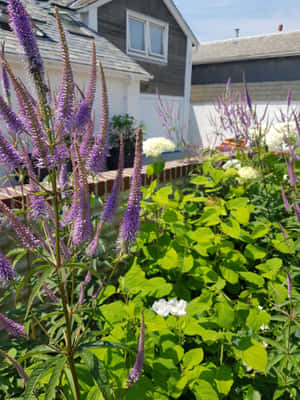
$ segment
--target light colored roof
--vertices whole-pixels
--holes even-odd
[[[181,28],[188,38],[189,37],[191,40],[193,45],[198,46],[199,44],[198,40],[190,28],[180,12],[176,6],[173,0],[162,0],[171,13],[174,17]],[[85,8],[95,3],[99,3],[99,7],[100,6],[105,4],[113,0],[69,0],[68,6],[73,9],[78,9]],[[61,0],[65,2],[67,0]]]
[[[97,55],[97,59],[102,61],[104,69],[140,75],[141,79],[148,80],[151,76],[138,64],[106,39],[102,37],[81,23],[71,18],[72,10],[66,16],[67,20],[63,20],[72,64],[89,65],[91,60],[92,41],[95,40]],[[41,38],[37,35],[38,44],[42,57],[46,60],[57,61],[61,61],[61,54],[60,45],[56,22],[52,8],[46,8],[38,6],[33,1],[26,0],[26,8],[34,21],[35,27],[45,33],[47,37]],[[0,29],[0,40],[4,40],[6,53],[15,54],[21,54],[22,50],[16,38],[12,32],[6,30]]]
[[[279,32],[263,35],[248,37],[235,38],[228,40],[217,41],[213,42],[201,43],[193,55],[193,64],[199,64],[218,63],[242,60],[260,59],[293,56],[300,55],[300,29],[299,31],[289,32]]]

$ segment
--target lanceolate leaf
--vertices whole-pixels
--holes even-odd
[[[41,287],[45,280],[52,274],[53,270],[52,266],[49,266],[43,273],[38,280],[31,293],[28,301],[26,314],[25,319],[27,318],[28,314],[30,311],[32,303],[34,299],[38,294]]]
[[[79,347],[79,351],[86,349],[97,348],[117,348],[132,352],[133,353],[135,353],[135,351],[128,346],[120,343],[115,342],[103,341],[99,341],[95,342],[83,344]]]
[[[108,381],[105,368],[102,362],[92,353],[88,350],[83,350],[80,354],[83,360],[89,371],[93,377],[103,395],[106,400],[112,400],[112,393]]]
[[[45,399],[50,400],[51,400],[55,399],[56,393],[56,389],[57,383],[63,370],[66,360],[67,359],[63,356],[59,356],[61,357],[57,357],[56,363],[55,363],[51,377],[47,386],[45,395]]]
[[[24,400],[35,400],[36,398],[33,392],[34,392],[35,388],[43,374],[55,364],[55,362],[53,359],[48,361],[39,363],[33,370],[28,380],[28,381],[25,392],[24,393]]]

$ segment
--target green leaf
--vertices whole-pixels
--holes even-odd
[[[256,307],[250,309],[246,322],[246,326],[252,327],[251,328],[255,331],[256,331],[260,330],[263,326],[266,327],[269,325],[270,319],[270,315],[264,311],[259,310],[258,307]]]
[[[238,239],[240,235],[240,225],[236,220],[232,218],[228,218],[226,222],[221,224],[221,230],[227,235],[233,238],[234,238]]]
[[[102,340],[94,342],[82,344],[78,349],[78,351],[81,351],[85,349],[90,349],[109,348],[115,348],[125,350],[133,353],[137,353],[132,349],[128,346],[124,344],[115,342],[105,341],[100,341]]]
[[[172,186],[168,185],[170,186],[166,186],[158,190],[153,196],[153,200],[159,204],[159,206],[163,208],[164,207],[167,205],[171,205],[172,203],[176,203],[177,205],[177,202],[171,202],[169,199],[169,194],[170,196],[173,192],[173,190]]]
[[[183,360],[183,364],[184,368],[188,369],[192,369],[194,366],[198,365],[202,362],[204,357],[204,353],[202,348],[197,348],[190,350],[184,354]]]
[[[267,353],[262,343],[260,343],[253,339],[249,340],[250,339],[245,339],[240,342],[236,351],[237,354],[247,366],[264,373],[266,372],[267,362],[268,361],[267,357]]]
[[[249,199],[245,197],[239,197],[241,198],[237,198],[227,201],[226,206],[229,210],[242,208],[246,207],[249,201]]]
[[[243,225],[247,225],[249,221],[250,217],[250,212],[249,207],[241,207],[239,208],[231,211],[231,215],[241,224]]]
[[[220,327],[224,328],[229,329],[232,327],[234,320],[235,316],[234,311],[230,306],[229,304],[224,301],[224,302],[215,304],[215,308],[217,313],[217,322]]]
[[[87,400],[104,400],[103,396],[102,395],[97,386],[93,386],[95,387],[91,388],[86,399]]]
[[[217,369],[216,376],[215,380],[218,391],[220,393],[225,396],[227,396],[228,395],[230,391],[234,381],[233,378],[233,374],[231,368],[227,365],[222,365]]]
[[[105,399],[105,400],[109,400],[113,399],[111,390],[103,363],[91,352],[88,350],[84,350],[80,352],[80,354],[83,360],[89,371],[93,377]]]
[[[172,209],[166,209],[162,215],[163,216],[161,216],[164,221],[168,223],[174,223],[178,221],[178,216],[176,211]]]
[[[268,260],[264,263],[255,266],[255,268],[256,268],[262,272],[262,276],[268,279],[275,280],[276,277],[282,266],[282,260],[278,258],[273,258]]]
[[[28,380],[24,394],[24,400],[32,400],[36,399],[35,395],[33,393],[36,386],[41,377],[45,374],[45,372],[52,368],[55,363],[52,358],[51,360],[42,362],[37,365],[33,370]]]
[[[219,400],[219,397],[217,393],[213,387],[209,382],[205,380],[200,379],[193,385],[192,389],[192,393],[193,392],[196,398],[196,400]]]
[[[56,358],[56,362],[53,369],[52,374],[46,389],[45,397],[47,400],[51,400],[55,399],[56,395],[56,389],[57,383],[64,368],[65,363],[67,359],[63,356],[61,356]]]
[[[214,207],[208,207],[210,208],[206,208],[204,212],[202,214],[200,220],[199,218],[199,223],[208,226],[213,226],[218,225],[221,221],[219,217],[219,213],[220,214],[218,209]]]
[[[264,281],[263,277],[255,273],[251,272],[239,272],[239,275],[246,281],[256,285],[256,286],[261,287],[264,285]]]
[[[163,258],[162,258],[158,260],[158,264],[165,270],[171,270],[177,268],[178,264],[178,257],[177,253],[173,247],[169,248]]]
[[[256,223],[252,225],[252,229],[251,236],[252,239],[257,239],[265,236],[270,231],[271,225],[272,224],[268,223],[256,222]]]
[[[252,260],[255,260],[262,259],[267,255],[267,251],[264,249],[258,246],[252,244],[248,244],[245,249],[244,253],[246,257]]]
[[[26,319],[30,311],[33,301],[38,294],[42,285],[49,277],[53,272],[53,268],[54,267],[50,266],[49,267],[45,269],[43,273],[37,281],[30,294],[27,305],[27,309],[25,319]]]
[[[295,249],[294,248],[294,243],[292,239],[291,238],[285,239],[282,233],[276,235],[276,239],[272,240],[272,243],[275,248],[280,252],[284,254],[294,254]]]
[[[213,182],[208,178],[204,176],[196,176],[198,177],[194,177],[190,182],[191,184],[200,185],[207,187],[213,187],[215,186]]]
[[[248,390],[246,394],[245,400],[261,400],[262,398],[260,392],[253,388],[253,386],[249,386]]]

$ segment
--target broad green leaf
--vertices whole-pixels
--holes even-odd
[[[161,208],[165,207],[166,205],[176,207],[178,203],[170,200],[169,197],[173,192],[173,189],[171,185],[163,187],[156,192],[153,196],[153,200],[158,203]]]
[[[269,324],[270,320],[270,316],[267,312],[259,310],[259,309],[254,307],[250,309],[246,322],[246,326],[247,326],[251,327],[254,331],[258,331],[264,328],[265,329]]]
[[[227,201],[226,206],[229,210],[242,208],[247,207],[247,205],[249,201],[249,199],[245,197],[239,197],[241,198],[237,198]]]
[[[249,221],[250,215],[250,211],[248,207],[240,207],[240,208],[232,210],[231,213],[231,214],[239,223],[243,225],[247,225]]]
[[[255,266],[255,268],[261,271],[262,272],[262,276],[268,279],[275,280],[276,277],[282,266],[282,260],[278,258],[273,258],[266,261],[266,262]]]
[[[88,350],[84,350],[80,352],[81,356],[90,373],[93,377],[105,399],[105,400],[109,400],[113,399],[112,395],[112,391],[109,384],[105,368],[101,360],[98,359],[93,353]]]
[[[174,210],[172,209],[166,209],[162,215],[161,217],[165,222],[170,223],[174,223],[178,221],[178,219],[182,219],[180,218],[180,214],[176,214],[178,213]]]
[[[255,260],[262,259],[267,255],[267,251],[261,247],[252,244],[248,244],[245,249],[244,253],[246,257],[252,260]]]
[[[229,304],[224,301],[224,302],[215,304],[215,308],[217,313],[217,317],[216,320],[219,326],[223,328],[230,329],[231,329],[235,316],[234,311]]]
[[[216,185],[221,181],[224,176],[225,172],[224,170],[218,169],[210,169],[209,172],[209,174],[213,180]]]
[[[97,386],[93,386],[95,387],[91,388],[87,396],[86,400],[105,400],[98,388]]]
[[[30,375],[25,389],[24,396],[24,400],[33,400],[37,398],[34,394],[34,392],[35,388],[43,374],[44,374],[51,368],[52,368],[55,363],[55,362],[52,358],[51,360],[42,362],[37,365],[33,370]]]
[[[237,284],[239,280],[239,274],[230,268],[224,267],[226,266],[220,266],[219,268],[222,275],[225,280],[231,284]]]
[[[188,272],[193,268],[194,264],[194,259],[192,255],[186,255],[188,256],[184,256],[183,261],[182,272],[186,273],[187,272]]]
[[[217,393],[213,387],[209,382],[205,380],[200,379],[193,385],[192,390],[193,394],[194,393],[196,400],[219,400],[219,397]]]
[[[252,384],[251,386],[249,386],[246,396],[245,398],[244,396],[244,400],[262,400],[262,398],[260,392],[253,388]]]
[[[222,365],[217,369],[216,376],[215,380],[218,391],[220,393],[226,397],[229,393],[234,382],[233,378],[233,374],[231,368],[227,365]]]
[[[221,224],[221,230],[227,235],[233,238],[234,238],[238,239],[240,235],[240,225],[236,220],[232,218],[228,218],[226,222]]]
[[[204,176],[198,176],[191,179],[190,183],[197,185],[199,185],[207,187],[213,187],[215,186],[213,182],[208,178]]]
[[[263,277],[258,274],[251,272],[239,272],[239,275],[246,281],[256,285],[256,286],[261,287],[264,285],[264,281]]]
[[[204,353],[202,348],[197,348],[190,350],[184,354],[183,360],[183,364],[184,368],[188,369],[192,369],[194,366],[198,365],[202,362],[204,357]]]
[[[270,223],[266,223],[258,222],[254,224],[252,224],[252,228],[251,237],[253,239],[257,239],[263,237],[270,231],[271,225]]]
[[[294,254],[295,249],[294,248],[294,243],[292,239],[291,238],[285,239],[282,233],[280,233],[276,235],[276,239],[272,240],[272,243],[275,248],[280,252],[284,254]]]
[[[242,340],[238,346],[236,352],[237,354],[247,366],[264,373],[266,372],[267,362],[268,361],[267,357],[267,353],[262,343],[260,343],[253,339],[250,340]]]
[[[174,248],[169,248],[166,253],[164,257],[158,260],[158,264],[165,270],[171,270],[177,268],[178,264],[178,255]]]
[[[199,220],[199,223],[208,226],[213,226],[218,225],[221,221],[219,217],[220,214],[218,209],[214,207],[207,207],[203,213],[202,214]]]
[[[49,277],[53,272],[53,270],[52,266],[47,267],[42,274],[33,288],[30,294],[27,305],[27,309],[25,317],[25,319],[27,318],[28,314],[30,311],[32,304],[32,303],[35,298],[39,293],[40,289],[42,285]]]
[[[46,388],[45,397],[47,400],[51,400],[55,399],[56,395],[56,389],[58,380],[59,381],[61,373],[63,371],[66,360],[65,356],[61,356],[56,358],[56,361],[53,367],[53,370],[48,384]]]

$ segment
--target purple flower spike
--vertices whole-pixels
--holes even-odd
[[[78,133],[84,130],[90,119],[96,90],[96,51],[95,44],[93,41],[92,56],[91,66],[90,79],[89,84],[86,96],[81,103],[78,111],[75,117],[74,127]]]
[[[299,204],[295,202],[294,204],[293,202],[295,214],[299,222],[300,222],[300,206]]]
[[[1,116],[4,120],[8,128],[9,129],[13,132],[17,134],[20,134],[25,131],[25,129],[24,125],[17,115],[13,112],[9,105],[6,102],[0,94],[0,114]]]
[[[290,209],[290,205],[287,199],[283,186],[281,184],[281,189],[282,197],[285,209],[287,210],[285,211],[289,211]]]
[[[9,16],[9,22],[11,27],[20,43],[24,49],[27,60],[29,67],[30,72],[34,74],[38,73],[42,75],[44,71],[42,59],[40,55],[35,36],[33,24],[24,7],[21,1],[17,0],[7,0],[7,9]]]
[[[101,120],[100,125],[99,133],[96,138],[94,146],[92,148],[90,157],[88,161],[87,166],[88,170],[94,173],[98,173],[103,169],[107,152],[108,126],[109,128],[108,100],[107,90],[105,78],[103,68],[101,62],[99,62],[99,66],[101,86],[102,110]]]
[[[54,293],[51,289],[50,290],[46,284],[42,284],[42,288],[47,296],[51,299],[52,302],[56,304],[59,303],[59,299]]]
[[[6,357],[14,366],[18,373],[20,377],[23,381],[25,386],[27,385],[28,379],[29,378],[24,369],[18,362],[7,353],[0,349],[0,353]]]
[[[288,298],[291,299],[292,297],[292,281],[291,276],[288,270],[286,269],[287,278],[288,282]]]
[[[18,152],[13,145],[9,143],[7,139],[2,135],[1,130],[0,132],[0,162],[4,163],[6,167],[10,169],[14,169],[22,166],[23,165],[23,161],[21,157]]]
[[[290,182],[291,186],[294,186],[298,180],[295,174],[293,165],[293,161],[289,159],[286,159],[286,164],[288,172]]]
[[[31,214],[35,220],[39,220],[44,217],[46,216],[46,204],[44,196],[39,194],[35,194],[41,191],[40,187],[38,185],[38,180],[35,174],[30,160],[28,156],[26,156],[26,164],[27,170],[29,177],[30,191],[31,213]]]
[[[10,88],[9,78],[6,70],[4,66],[2,66],[2,84],[3,92],[5,96],[7,102],[10,104],[11,99]],[[5,51],[4,46],[5,46],[3,42],[2,47],[2,55],[4,56]]]
[[[89,285],[88,284],[91,280],[91,273],[92,272],[88,271],[85,277],[84,282],[85,285]]]
[[[7,284],[9,280],[13,279],[16,275],[15,272],[12,267],[8,260],[4,257],[2,253],[0,251],[0,279],[5,283],[3,284]]]
[[[85,292],[84,284],[82,281],[80,284],[80,296],[78,302],[79,306],[80,305],[83,303]]]
[[[27,336],[26,335],[26,331],[24,326],[20,324],[15,322],[7,317],[1,313],[0,314],[0,328],[5,330],[10,334],[15,337]]]
[[[60,39],[62,52],[63,68],[63,77],[56,101],[57,103],[56,113],[55,128],[56,132],[60,131],[61,135],[62,136],[71,129],[73,113],[74,91],[74,85],[73,74],[70,61],[68,48],[65,35],[62,24],[60,18],[59,13],[57,8],[55,8],[56,17]]]
[[[8,219],[10,221],[11,225],[14,230],[16,235],[25,248],[34,249],[38,248],[39,246],[39,242],[35,237],[29,230],[19,219],[13,212],[4,202],[0,200],[0,213],[4,214]]]
[[[144,316],[142,312],[141,318],[140,337],[139,335],[138,351],[135,363],[128,377],[128,379],[127,386],[130,387],[134,385],[138,380],[141,374],[144,362],[144,343],[145,333]]]
[[[129,244],[135,240],[137,232],[139,228],[139,217],[140,211],[141,191],[142,175],[141,177],[142,163],[142,149],[143,145],[142,140],[142,130],[140,127],[137,131],[136,139],[135,156],[133,174],[127,206],[124,217],[123,222],[120,228],[120,237],[124,245],[125,244]]]

